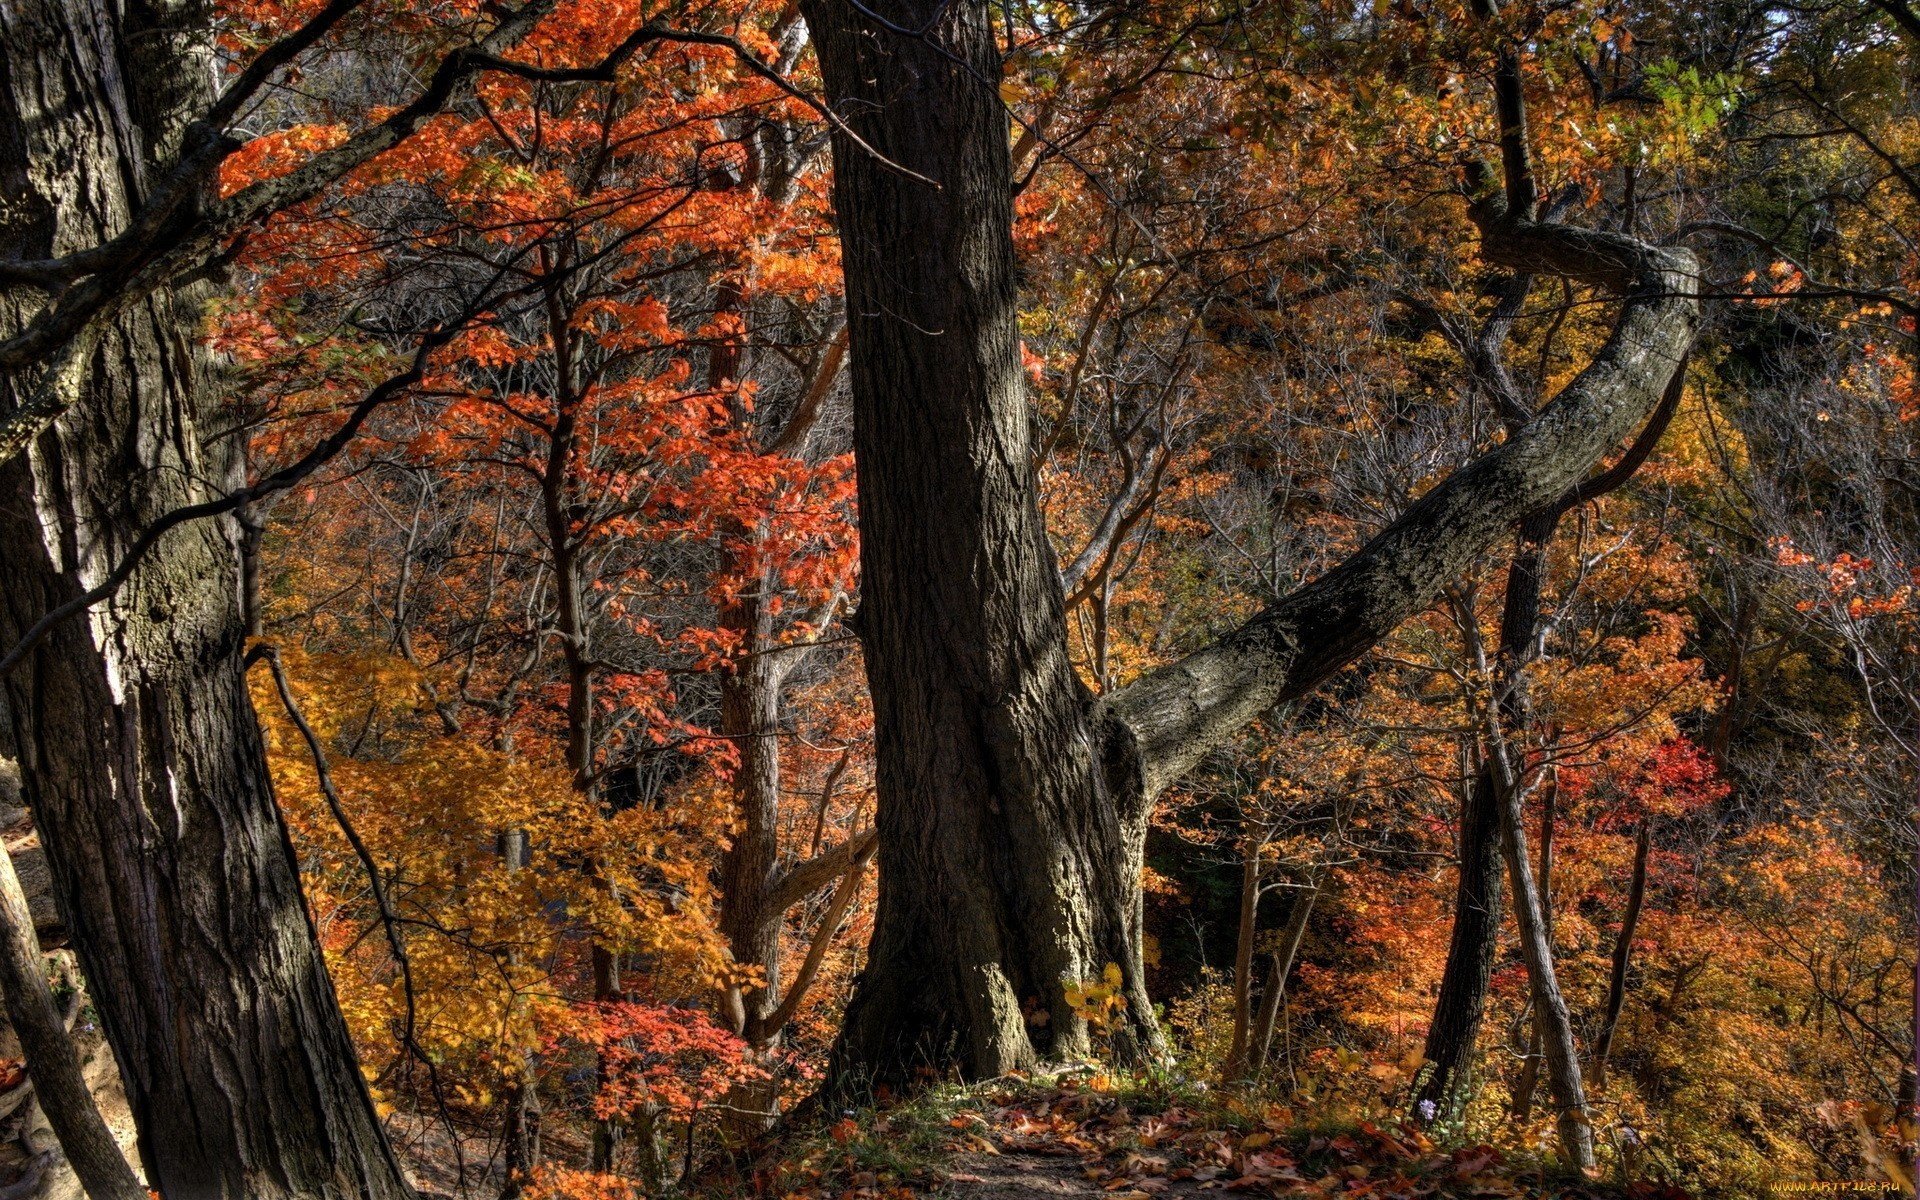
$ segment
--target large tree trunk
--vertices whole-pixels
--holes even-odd
[[[1534,221],[1489,196],[1474,207],[1486,258],[1510,269],[1565,275],[1626,297],[1613,333],[1588,367],[1527,427],[1432,490],[1351,559],[1211,646],[1095,702],[1080,687],[1069,660],[1058,569],[1038,511],[1029,420],[1018,363],[1007,117],[997,94],[1000,66],[985,3],[903,0],[876,17],[846,0],[803,0],[828,93],[848,127],[835,130],[835,196],[845,269],[862,531],[862,634],[875,713],[881,882],[868,968],[848,1012],[831,1071],[836,1087],[904,1083],[921,1067],[987,1076],[1086,1050],[1087,1024],[1066,1000],[1066,986],[1117,965],[1127,1006],[1121,1041],[1149,1052],[1159,1045],[1141,984],[1139,875],[1146,812],[1158,791],[1260,713],[1310,690],[1420,610],[1523,517],[1561,496],[1648,416],[1691,342],[1696,314],[1693,256],[1610,235]]]
[[[380,1130],[306,913],[287,837],[274,804],[242,671],[234,528],[203,522],[167,534],[114,601],[56,629],[5,683],[25,792],[48,854],[57,896],[126,1085],[150,1182],[172,1200],[206,1197],[402,1197],[411,1194]],[[110,328],[93,356],[80,405],[0,471],[0,643],[10,645],[44,613],[98,583],[146,523],[239,479],[238,441],[198,382],[191,341],[198,318],[190,293],[161,291]],[[124,225],[153,164],[171,151],[184,114],[206,101],[213,70],[198,6],[123,6],[102,0],[8,0],[0,19],[0,254],[37,259],[95,245]],[[45,298],[22,288],[0,297],[0,333],[19,329]],[[12,409],[31,382],[26,373],[0,382],[0,407]],[[156,11],[175,26],[143,28]]]
[[[1000,64],[986,4],[914,1],[888,6],[888,19],[926,34],[901,37],[839,0],[803,3],[832,101],[877,152],[938,184],[905,177],[841,134],[835,135],[835,197],[843,244],[862,531],[862,604],[858,615],[875,715],[881,875],[875,928],[867,969],[834,1054],[840,1084],[901,1085],[922,1064],[984,1077],[1088,1051],[1088,1026],[1066,999],[1067,987],[1118,965],[1128,1006],[1121,1038],[1144,1050],[1158,1045],[1144,991],[1139,950],[1141,835],[1136,818],[1107,801],[1088,704],[1069,661],[1059,574],[1037,505],[1029,412],[1023,391],[1017,339],[1008,119],[997,92]]]

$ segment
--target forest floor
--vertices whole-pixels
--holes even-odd
[[[1660,1182],[1605,1183],[1567,1177],[1536,1161],[1514,1159],[1488,1146],[1440,1147],[1415,1130],[1366,1122],[1300,1119],[1289,1108],[1186,1086],[1093,1076],[1049,1081],[1006,1080],[971,1088],[940,1088],[908,1104],[844,1116],[821,1133],[791,1138],[784,1147],[766,1193],[788,1200],[1028,1200],[1081,1197],[1115,1200],[1173,1200],[1184,1197],[1302,1197],[1449,1198],[1550,1197],[1556,1200],[1685,1200],[1686,1193]]]

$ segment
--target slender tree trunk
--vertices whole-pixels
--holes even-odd
[[[518,1200],[524,1193],[533,1171],[539,1164],[543,1109],[538,1093],[537,1063],[533,1051],[523,1048],[518,1051],[518,1072],[504,1095],[503,1164],[505,1178],[500,1195],[501,1200]],[[526,829],[517,828],[503,831],[496,841],[505,872],[516,872],[529,866],[530,848]],[[508,965],[518,965],[518,952],[514,951]],[[517,998],[512,1002],[518,1007],[525,1003]]]
[[[997,91],[1001,69],[987,4],[914,0],[889,7],[889,19],[924,36],[889,31],[845,0],[808,0],[803,4],[831,98],[862,138],[894,163],[938,183],[905,177],[839,132],[835,137],[835,198],[844,256],[862,531],[862,604],[858,616],[875,716],[881,882],[868,965],[835,1050],[834,1075],[840,1087],[905,1085],[922,1065],[985,1077],[1089,1051],[1087,1023],[1066,1001],[1066,987],[1118,966],[1128,1007],[1119,1040],[1142,1053],[1159,1049],[1139,954],[1141,839],[1136,807],[1108,803],[1089,705],[1068,658],[1063,594],[1032,481],[1034,449],[1018,354],[1007,117]]]
[[[55,630],[5,682],[25,791],[48,854],[55,890],[124,1080],[150,1182],[171,1200],[335,1197],[382,1200],[411,1194],[376,1119],[303,902],[290,846],[269,789],[262,748],[243,677],[235,531],[230,522],[201,522],[168,533],[113,601]],[[161,514],[241,481],[236,431],[225,428],[189,345],[198,324],[193,287],[159,292],[113,325],[93,357],[80,406],[0,471],[0,641],[10,645],[45,612],[98,583],[143,528]],[[214,68],[200,5],[124,6],[99,0],[16,0],[0,10],[0,254],[38,259],[93,245],[124,226],[153,165],[170,154],[186,115],[205,102]],[[45,297],[20,288],[0,295],[0,330],[18,329]],[[26,378],[0,381],[0,410],[15,405]]]
[[[1593,1138],[1569,1010],[1558,984],[1542,887],[1535,883],[1523,829],[1523,792],[1510,746],[1497,737],[1488,750],[1500,797],[1501,834],[1515,905],[1515,912],[1550,1089],[1556,1109],[1556,1126],[1563,1151],[1576,1167],[1585,1171],[1594,1165]]]
[[[1253,1033],[1251,1075],[1256,1079],[1264,1073],[1270,1054],[1272,1041],[1291,972],[1304,938],[1312,912],[1326,884],[1329,872],[1325,865],[1314,870],[1307,890],[1295,899],[1286,927],[1271,953],[1268,983]]]
[[[1916,801],[1914,817],[1915,849],[1913,865],[1915,869],[1915,968],[1912,983],[1912,1049],[1909,1061],[1903,1066],[1901,1088],[1903,1118],[1916,1133],[1908,1145],[1907,1160],[1911,1173],[1920,1174],[1920,801]]]
[[[1504,892],[1497,803],[1490,771],[1483,766],[1472,778],[1463,803],[1460,830],[1460,862],[1453,922],[1448,953],[1424,1050],[1428,1070],[1415,1097],[1416,1110],[1425,1113],[1425,1104],[1433,1104],[1431,1121],[1456,1122],[1473,1098],[1479,1041],[1504,911]]]
[[[46,980],[45,964],[28,905],[9,853],[0,845],[0,993],[8,1019],[20,1041],[35,1096],[68,1161],[91,1200],[146,1200],[146,1189],[140,1186],[98,1109],[83,1075],[80,1059]]]
[[[732,786],[740,815],[734,838],[721,864],[722,907],[719,921],[735,963],[760,967],[762,985],[730,989],[726,1001],[734,1028],[770,1065],[780,1029],[770,1021],[782,999],[781,945],[786,909],[771,893],[779,865],[778,823],[781,770],[779,731],[782,685],[778,655],[767,654],[771,630],[760,593],[729,604],[722,612],[722,626],[739,634],[746,656],[721,680],[721,730],[734,744],[739,760]],[[737,1136],[751,1137],[767,1129],[777,1117],[779,1082],[773,1075],[735,1087],[729,1094],[722,1123]],[[771,587],[772,580],[763,571],[757,589]]]
[[[1448,953],[1423,1054],[1429,1066],[1415,1098],[1415,1112],[1424,1114],[1427,1102],[1434,1106],[1431,1121],[1456,1122],[1472,1099],[1478,1048],[1503,915],[1502,865],[1498,799],[1491,764],[1483,761],[1471,782],[1462,807],[1456,904]],[[1505,583],[1496,672],[1507,683],[1526,656],[1538,626],[1546,549],[1558,524],[1558,513],[1548,512],[1529,517],[1519,528]],[[1503,719],[1515,725],[1520,718],[1517,690],[1502,687]]]
[[[1593,1047],[1592,1083],[1596,1090],[1604,1088],[1609,1057],[1625,1000],[1632,945],[1643,906],[1651,841],[1651,822],[1643,818],[1636,834],[1635,853],[1629,890],[1623,913],[1621,929],[1613,951],[1609,983],[1602,1024]]]
[[[1542,1054],[1540,1026],[1530,1002],[1524,1015],[1527,1026],[1527,1047],[1520,1072],[1516,1079],[1510,1100],[1509,1115],[1513,1120],[1523,1122],[1530,1118],[1534,1099],[1537,1092]]]
[[[740,824],[721,866],[722,897],[721,927],[736,963],[762,967],[764,986],[736,990],[727,998],[736,1031],[758,1049],[766,1043],[765,1020],[780,1002],[780,945],[784,912],[775,911],[770,894],[779,860],[778,817],[782,765],[779,726],[783,673],[779,656],[766,653],[772,646],[772,615],[767,601],[775,582],[769,572],[755,569],[757,531],[737,526],[729,531],[739,543],[725,567],[731,575],[754,577],[739,596],[721,608],[719,626],[736,640],[740,657],[721,680],[720,732],[733,745],[738,762],[732,785]],[[740,384],[747,351],[740,336],[721,337],[710,352],[707,386],[716,391]],[[716,290],[716,319],[740,320],[746,309],[744,287],[725,275]],[[745,436],[752,437],[749,415],[736,403],[734,421]]]
[[[1528,1049],[1513,1091],[1510,1108],[1513,1119],[1525,1122],[1530,1116],[1544,1060],[1543,1036],[1538,1010],[1530,1001],[1526,1014],[1528,1025]],[[1553,933],[1552,887],[1556,824],[1556,792],[1548,788],[1543,797],[1539,844],[1539,864],[1534,876],[1541,901],[1543,926],[1549,951],[1552,945]]]
[[[1265,840],[1248,833],[1243,846],[1239,913],[1233,985],[1234,1009],[1231,1045],[1222,1070],[1222,1082],[1234,1082],[1248,1075],[1249,1048],[1254,1026],[1252,974],[1254,969],[1258,910],[1262,884],[1260,859]]]

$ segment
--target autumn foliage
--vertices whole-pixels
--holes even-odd
[[[794,1196],[914,1194],[939,1176],[865,1161],[877,1117],[864,1111],[766,1171],[730,1174],[819,1082],[871,921],[872,734],[858,650],[858,510],[841,366],[847,347],[819,88],[796,7],[759,0],[562,0],[497,69],[409,138],[237,240],[204,326],[256,478],[317,446],[374,389],[394,387],[344,452],[299,489],[247,510],[253,645],[276,648],[295,706],[255,662],[253,696],[311,915],[375,1100],[404,1148],[466,1187],[610,1200],[725,1179]],[[1636,1196],[1753,1195],[1777,1179],[1912,1177],[1914,782],[1920,778],[1913,354],[1915,196],[1876,176],[1872,202],[1835,210],[1821,236],[1722,246],[1720,346],[1693,359],[1674,421],[1630,485],[1571,510],[1541,552],[1541,617],[1523,663],[1499,660],[1509,546],[1307,701],[1272,710],[1160,800],[1144,874],[1152,976],[1175,1047],[1167,1063],[1100,1063],[1056,1091],[1006,1091],[951,1115],[941,1154],[1065,1147],[1123,1197],[1203,1183],[1268,1195],[1518,1195],[1556,1159],[1525,968],[1509,932],[1496,943],[1472,1104],[1438,1125],[1413,1105],[1453,916],[1462,802],[1498,728],[1531,779],[1524,816],[1578,1039],[1611,1047],[1590,1099],[1603,1180]],[[1005,26],[1024,366],[1044,452],[1034,463],[1063,577],[1075,670],[1094,696],[1179,657],[1353,550],[1471,456],[1510,435],[1472,356],[1500,296],[1458,193],[1460,162],[1494,144],[1490,37],[1463,6],[1148,3],[1110,14],[1057,3],[1013,6]],[[1883,27],[1844,80],[1816,79],[1823,17],[1798,16],[1776,61],[1695,62],[1680,9],[1585,2],[1505,8],[1524,42],[1537,170],[1557,211],[1678,240],[1780,216],[1790,200],[1755,182],[1762,127],[1822,145],[1803,191],[1856,182],[1875,152],[1831,130],[1907,77]],[[376,3],[300,64],[219,176],[223,195],[285,174],[380,118],[495,5]],[[729,933],[728,858],[749,831],[749,738],[777,743],[768,870],[831,864],[773,913],[775,953],[750,961]],[[1604,296],[1542,282],[1500,336],[1529,395],[1550,396],[1582,371],[1610,327]],[[290,0],[224,0],[220,53],[237,65],[322,7]],[[750,665],[783,655],[767,728],[728,725]],[[1117,969],[1061,985],[1097,1031],[1124,1005]],[[1910,158],[1920,132],[1909,103],[1862,130]],[[753,1026],[747,1000],[803,981],[773,1030]],[[545,1136],[537,1162],[513,1158],[533,1113]],[[702,35],[624,45],[648,26]]]

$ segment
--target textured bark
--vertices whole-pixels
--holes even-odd
[[[1496,801],[1488,770],[1476,771],[1462,806],[1456,898],[1448,954],[1425,1044],[1426,1074],[1414,1099],[1417,1113],[1432,1103],[1432,1122],[1453,1123],[1462,1115],[1474,1092],[1477,1050],[1504,911],[1504,893]]]
[[[56,893],[126,1085],[150,1182],[173,1200],[213,1197],[402,1197],[410,1194],[378,1125],[305,911],[290,848],[273,800],[243,676],[234,529],[225,522],[178,528],[157,546],[114,601],[57,628],[5,682],[24,788],[47,851]],[[197,318],[190,291],[160,288],[102,330],[71,411],[0,470],[0,641],[10,645],[45,612],[96,584],[157,515],[239,482],[235,437],[217,425],[217,406],[200,388],[189,340]],[[0,10],[0,258],[43,259],[91,247],[123,228],[213,77],[197,6],[128,7],[99,0],[12,0]],[[0,334],[22,329],[43,308],[43,295],[17,286],[0,298]],[[0,405],[11,410],[38,385],[35,365],[5,377]]]
[[[1540,851],[1537,868],[1533,873],[1542,906],[1543,925],[1549,952],[1553,941],[1553,914],[1551,903],[1553,892],[1553,873],[1557,809],[1557,796],[1553,787],[1547,787],[1542,797],[1539,841]],[[1526,1053],[1510,1097],[1509,1112],[1513,1120],[1523,1123],[1530,1119],[1532,1105],[1538,1086],[1543,1057],[1542,1029],[1529,992],[1529,1005],[1524,1014],[1528,1029]]]
[[[836,131],[835,198],[844,254],[862,534],[862,605],[858,615],[875,715],[881,879],[870,961],[833,1056],[840,1087],[907,1083],[920,1065],[984,1077],[1087,1051],[1088,1028],[1065,999],[1066,986],[1120,967],[1129,1009],[1120,1034],[1143,1049],[1157,1048],[1139,957],[1141,817],[1108,803],[1085,698],[1068,659],[1063,597],[1032,480],[1033,447],[1018,354],[1007,117],[996,90],[1001,71],[986,4],[916,1],[888,6],[888,19],[924,37],[890,31],[843,0],[803,3],[832,102],[856,132],[893,163],[939,182],[936,188],[892,170]]]
[[[736,835],[722,863],[721,879],[724,902],[720,925],[736,962],[758,965],[765,971],[765,986],[744,989],[729,999],[738,1032],[755,1046],[764,1046],[773,1034],[767,1022],[781,999],[780,943],[785,910],[770,894],[779,868],[778,811],[781,764],[778,735],[781,693],[780,655],[764,653],[771,641],[769,622],[757,596],[739,600],[724,609],[721,621],[751,653],[721,683],[721,730],[735,745],[739,760],[732,786],[741,815]]]
[[[1621,237],[1531,221],[1491,199],[1476,207],[1486,258],[1513,269],[1566,275],[1625,297],[1614,332],[1586,370],[1526,428],[1434,489],[1351,560],[1212,646],[1097,703],[1082,693],[1069,664],[1059,575],[1037,508],[1028,413],[1018,365],[1007,126],[988,11],[981,1],[896,3],[879,18],[843,0],[804,3],[831,101],[848,126],[835,131],[835,196],[845,267],[862,529],[862,635],[875,710],[881,877],[874,943],[833,1059],[836,1086],[905,1082],[921,1066],[988,1076],[1086,1049],[1086,1026],[1064,999],[1065,985],[1119,966],[1128,1003],[1127,1039],[1150,1051],[1158,1043],[1140,981],[1138,879],[1146,814],[1157,792],[1260,713],[1313,687],[1421,609],[1524,516],[1562,495],[1652,412],[1694,335],[1693,257]]]
[[[739,759],[732,785],[739,816],[734,837],[721,862],[721,929],[735,963],[758,966],[763,973],[761,986],[730,987],[723,1000],[732,1027],[754,1051],[764,1053],[777,1046],[782,1025],[783,969],[781,946],[787,906],[772,894],[780,868],[778,825],[781,770],[779,723],[782,694],[781,655],[765,653],[772,641],[770,623],[759,594],[740,598],[722,608],[721,625],[740,636],[740,645],[749,653],[721,683],[721,732],[732,741]],[[735,1087],[725,1098],[720,1120],[730,1133],[742,1141],[763,1133],[778,1117],[780,1075],[773,1073]],[[772,582],[764,573],[758,585],[763,592]]]
[[[1254,1022],[1252,974],[1255,957],[1258,910],[1262,889],[1260,856],[1265,840],[1249,834],[1242,848],[1241,881],[1233,980],[1234,1012],[1230,1047],[1222,1068],[1222,1080],[1229,1083],[1246,1078]]]

